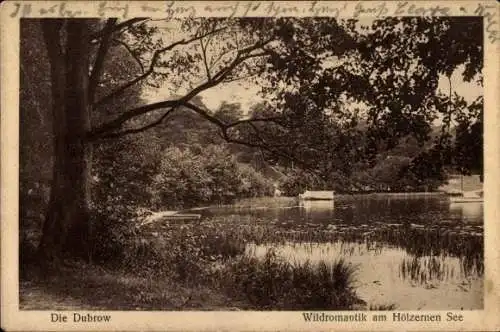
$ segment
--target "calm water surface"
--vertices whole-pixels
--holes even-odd
[[[233,205],[211,207],[205,210],[204,215],[230,215],[235,214],[271,218],[281,221],[300,223],[308,222],[333,224],[338,223],[357,225],[373,222],[396,223],[408,223],[431,224],[451,221],[459,223],[483,224],[483,203],[450,203],[446,195],[434,194],[369,194],[371,195],[337,196],[335,201],[300,201],[294,198],[265,198],[249,200],[243,200]]]
[[[299,236],[297,241],[251,244],[247,245],[247,254],[262,257],[271,246],[284,258],[293,263],[300,263],[306,261],[335,260],[341,258],[357,266],[357,292],[367,303],[372,305],[395,304],[398,309],[416,310],[421,309],[478,309],[483,307],[483,203],[451,203],[445,195],[371,194],[373,195],[337,196],[335,201],[302,201],[292,198],[271,198],[242,201],[234,205],[215,207],[200,210],[205,217],[230,216],[247,220],[263,220],[274,225],[277,233],[284,231],[300,234],[312,230],[317,230],[332,235],[311,241]]]

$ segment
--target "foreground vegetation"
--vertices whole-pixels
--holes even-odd
[[[96,239],[92,255],[93,264],[71,261],[60,270],[54,272],[35,269],[30,252],[34,252],[33,238],[26,237],[21,250],[22,267],[21,276],[21,307],[28,309],[42,309],[44,305],[33,300],[33,289],[44,290],[54,297],[74,299],[73,304],[82,308],[106,309],[171,310],[189,309],[198,310],[296,310],[304,309],[330,310],[344,310],[394,307],[389,303],[365,303],[356,293],[356,267],[341,259],[294,263],[283,259],[272,248],[262,257],[257,257],[247,250],[250,244],[349,242],[364,243],[367,247],[375,250],[383,243],[403,248],[416,258],[401,261],[400,271],[404,278],[425,282],[426,278],[442,278],[445,272],[440,258],[422,259],[417,257],[448,255],[460,258],[464,274],[476,273],[481,274],[484,269],[482,255],[482,238],[477,230],[458,225],[426,229],[412,225],[334,225],[313,224],[293,225],[272,220],[238,216],[209,218],[196,223],[169,223],[160,221],[143,225],[139,223],[124,232],[124,228],[103,227],[99,234],[107,237]]]
[[[157,310],[285,310],[320,309],[340,310],[363,309],[365,303],[357,297],[353,285],[355,269],[342,261],[330,263],[292,265],[278,257],[271,250],[263,260],[243,255],[219,265],[221,261],[215,261],[207,264],[211,259],[200,258],[197,262],[191,262],[174,255],[174,261],[168,264],[165,256],[155,269],[150,265],[143,271],[140,266],[133,267],[129,265],[114,269],[104,268],[100,265],[72,262],[54,274],[31,269],[23,271],[20,290],[20,304],[22,309],[70,309]],[[67,299],[55,305],[51,298]],[[167,265],[173,267],[173,271],[167,271]],[[37,297],[37,292],[44,294]]]
[[[229,306],[244,309],[274,310],[323,309],[347,310],[360,307],[363,303],[356,295],[353,283],[355,279],[355,269],[342,260],[314,265],[309,263],[292,265],[276,255],[271,249],[263,259],[245,255],[245,248],[251,233],[247,227],[242,233],[238,227],[229,227],[228,220],[218,223],[212,221],[203,225],[187,224],[182,225],[159,223],[137,228],[134,233],[122,234],[117,238],[111,237],[109,242],[100,242],[101,247],[94,252],[95,265],[76,263],[73,268],[67,266],[53,276],[47,271],[30,269],[22,270],[21,288],[33,283],[51,292],[77,298],[93,304],[93,308],[129,309],[133,306],[142,309],[183,309],[188,308],[219,309]],[[23,266],[34,266],[29,257],[30,245],[26,240],[22,249]],[[185,305],[173,304],[172,298],[186,299]],[[259,236],[259,229],[255,228],[254,236]],[[95,290],[92,295],[87,294],[89,289]],[[26,296],[23,301],[30,302]],[[117,296],[109,297],[116,292]],[[66,286],[61,288],[59,283]]]

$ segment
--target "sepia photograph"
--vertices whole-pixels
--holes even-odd
[[[156,19],[22,19],[20,25],[20,309],[207,310],[403,310],[483,309],[483,96],[482,91],[483,25],[480,17],[412,18],[341,20],[330,18],[214,18],[166,20]]]
[[[486,217],[485,198],[495,180],[487,171],[488,159],[485,146],[486,44],[493,44],[489,22],[484,16],[414,15],[360,15],[366,7],[355,5],[355,15],[301,15],[276,7],[276,15],[234,15],[222,4],[211,17],[198,15],[171,1],[164,15],[143,4],[140,15],[131,16],[117,5],[104,15],[71,12],[70,5],[49,8],[61,17],[29,17],[34,10],[29,4],[10,3],[8,13],[18,20],[18,116],[11,126],[18,127],[17,166],[9,177],[18,184],[9,196],[17,198],[10,220],[16,228],[15,274],[16,296],[11,304],[20,314],[43,313],[43,322],[60,329],[73,324],[94,329],[116,320],[119,312],[291,312],[304,323],[417,322],[463,322],[463,312],[486,310],[488,294],[495,294],[485,258]],[[265,6],[260,2],[236,3],[248,12]],[[9,82],[2,79],[2,89],[9,89]],[[112,2],[100,1],[101,10]]]

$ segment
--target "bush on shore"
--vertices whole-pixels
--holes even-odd
[[[363,303],[357,296],[354,289],[355,274],[356,268],[341,260],[330,262],[321,261],[317,264],[306,263],[294,265],[277,256],[271,248],[263,259],[249,256],[243,256],[228,266],[223,272],[226,277],[224,282],[226,289],[236,297],[244,297],[254,308],[262,310],[350,310]]]
[[[152,186],[154,200],[153,204],[162,208],[192,207],[201,204],[217,204],[230,203],[237,199],[258,196],[268,196],[272,194],[274,189],[272,183],[250,166],[238,162],[228,149],[218,146],[209,146],[196,152],[188,148],[181,149],[176,147],[168,148],[163,151],[158,174],[154,178]]]

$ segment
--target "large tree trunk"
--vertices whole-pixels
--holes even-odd
[[[79,20],[44,20],[42,24],[51,67],[51,76],[53,109],[54,157],[54,166],[50,200],[43,228],[43,233],[39,249],[42,259],[48,263],[57,263],[64,257],[68,255],[89,258],[89,245],[90,225],[89,214],[90,192],[90,177],[92,153],[91,144],[84,139],[90,128],[88,92],[89,62],[90,45],[89,40],[89,20],[77,19]]]

